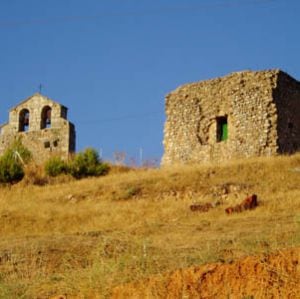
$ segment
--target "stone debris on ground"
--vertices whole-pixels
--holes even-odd
[[[207,212],[211,209],[222,204],[220,201],[215,201],[217,202],[209,203],[195,203],[191,205],[190,206],[190,210],[194,212]]]
[[[239,204],[235,206],[226,208],[225,211],[228,214],[237,213],[242,212],[246,210],[251,210],[255,209],[258,205],[257,196],[258,195],[254,194],[248,197]]]

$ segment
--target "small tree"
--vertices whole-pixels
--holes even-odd
[[[28,149],[24,147],[20,139],[17,139],[4,153],[0,158],[0,183],[14,183],[20,181],[24,176],[24,165],[30,161],[31,157],[31,153]]]
[[[51,157],[45,164],[45,170],[46,174],[52,177],[55,177],[61,174],[69,172],[68,171],[68,166],[67,164],[62,158],[58,157]]]
[[[32,154],[22,143],[22,142],[20,138],[17,138],[12,144],[8,150],[9,150],[13,151],[15,156],[22,161],[20,162],[26,164],[30,162],[32,158]]]
[[[87,148],[86,150],[75,155],[74,159],[71,162],[69,166],[69,170],[72,176],[76,178],[80,178],[90,176],[98,176],[103,175],[107,173],[109,169],[109,166],[101,161],[101,160],[98,153],[95,149],[91,148]]]
[[[89,176],[98,176],[106,174],[109,170],[109,166],[105,163],[102,162],[97,151],[92,148],[88,148],[82,152],[77,153],[70,162],[66,162],[59,157],[54,157],[49,159],[45,164],[45,170],[46,174],[53,177],[57,176],[61,174],[70,174],[74,177],[78,179]]]

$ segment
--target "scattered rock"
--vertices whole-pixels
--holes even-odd
[[[225,212],[228,214],[236,213],[237,212],[241,212],[245,210],[250,210],[254,209],[258,206],[257,195],[254,194],[248,197],[239,204],[233,207],[229,207],[225,209]]]
[[[199,204],[201,203],[197,203],[195,204],[194,204],[190,206],[190,210],[194,212],[196,211],[203,212],[208,212],[212,207],[213,209],[213,204],[211,203],[207,203]]]
[[[69,194],[66,198],[67,200],[71,200],[74,199],[74,195],[73,194]]]
[[[55,296],[50,298],[51,299],[67,299],[67,296],[65,295],[59,295]]]
[[[244,190],[247,190],[250,186],[245,184],[237,183],[223,183],[225,184],[221,184],[213,186],[210,191],[211,191],[212,196],[219,198],[225,199],[231,194],[237,195],[239,193]]]
[[[190,206],[190,210],[194,212],[196,211],[203,212],[207,212],[211,209],[221,204],[220,200],[212,203],[197,203],[193,204]]]

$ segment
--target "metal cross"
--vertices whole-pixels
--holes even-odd
[[[40,95],[42,91],[42,86],[43,88],[42,84],[39,84],[39,91]]]

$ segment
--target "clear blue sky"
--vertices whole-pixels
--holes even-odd
[[[164,96],[179,85],[224,75],[230,72],[247,69],[256,70],[274,68],[280,68],[300,80],[300,0],[186,0],[158,0],[154,1],[142,0],[0,0],[0,123],[7,122],[9,108],[36,92],[41,82],[44,87],[41,93],[69,107],[69,118],[76,126],[78,151],[90,145],[98,149],[102,148],[104,158],[111,159],[114,151],[125,151],[128,157],[139,158],[139,148],[143,148],[143,159],[161,158],[163,152]]]

